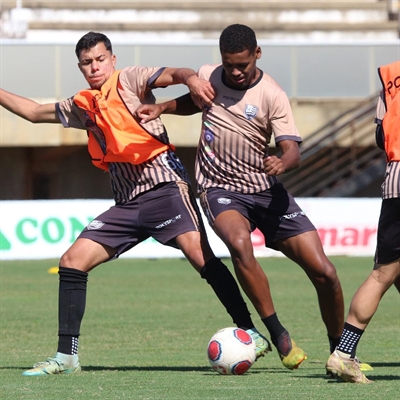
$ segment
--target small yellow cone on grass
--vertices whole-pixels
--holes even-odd
[[[49,274],[58,274],[59,267],[57,266],[53,267],[51,267],[48,271]]]

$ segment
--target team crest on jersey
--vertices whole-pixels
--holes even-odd
[[[246,104],[246,107],[244,112],[245,118],[249,120],[253,119],[256,116],[258,109],[259,108],[253,105]]]
[[[90,223],[87,227],[88,230],[96,230],[101,228],[105,225],[104,224],[102,221],[98,220],[94,220],[90,222]]]

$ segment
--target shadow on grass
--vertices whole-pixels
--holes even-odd
[[[373,363],[368,363],[373,367],[400,367],[400,362],[371,362]]]
[[[400,376],[394,375],[373,375],[373,373],[365,373],[368,379],[369,379],[373,382],[384,381],[398,381],[400,380]],[[335,378],[327,376],[325,376],[325,378],[330,384],[332,383],[336,383],[347,384],[349,383],[344,381],[340,378]],[[303,377],[313,379],[320,377],[321,377],[321,375],[317,375],[313,374],[314,375],[308,375]]]
[[[212,374],[216,374],[210,367],[206,366],[192,366],[194,367],[186,366],[95,366],[87,365],[82,367],[82,372],[108,371],[112,372],[117,371],[121,372],[132,371],[151,371],[184,372],[200,372]],[[252,374],[267,373],[291,373],[293,372],[282,368],[253,368],[248,372]],[[3,370],[19,370],[24,371],[33,367],[30,366],[26,367],[14,367],[0,367],[0,371]]]

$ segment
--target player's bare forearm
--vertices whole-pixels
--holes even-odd
[[[156,87],[180,84],[185,84],[189,89],[195,104],[201,108],[205,104],[210,106],[215,95],[214,89],[209,81],[199,78],[194,70],[187,68],[165,68],[155,82]]]
[[[286,140],[288,141],[283,141],[278,144],[282,152],[281,157],[273,156],[267,156],[263,161],[265,171],[268,175],[273,176],[279,175],[285,173],[292,171],[296,169],[300,166],[301,160],[300,154],[297,142]]]
[[[33,123],[58,123],[60,122],[56,112],[55,103],[44,104],[40,104],[30,99],[16,95],[10,92],[0,89],[0,105],[12,113]]]
[[[155,104],[144,104],[139,107],[136,112],[137,115],[141,121],[141,123],[145,123],[158,118],[162,114],[187,115],[191,115],[197,113],[201,111],[194,103],[189,93],[180,97],[163,103]]]

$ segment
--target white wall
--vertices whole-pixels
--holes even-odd
[[[109,200],[56,200],[40,201],[0,201],[0,260],[19,259],[36,259],[59,258],[73,242],[84,227],[99,214],[114,204]],[[315,225],[319,233],[327,255],[374,256],[376,242],[376,232],[380,209],[381,200],[376,198],[298,198],[297,201]],[[182,253],[178,250],[159,244],[150,238],[125,254],[124,257],[132,257],[153,258],[156,254],[158,258],[169,257],[182,257]],[[259,231],[254,231],[252,237],[256,256],[261,257],[277,256],[281,254],[265,248],[263,238]],[[222,257],[230,256],[225,246],[206,224],[211,245],[217,256]]]

